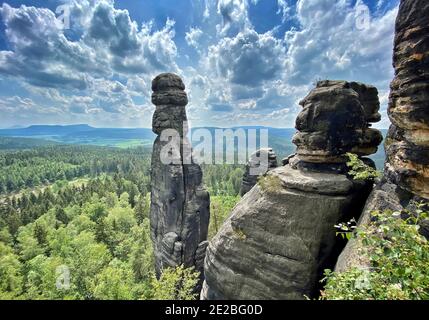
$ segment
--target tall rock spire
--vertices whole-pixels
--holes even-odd
[[[191,148],[187,136],[187,120],[185,107],[188,101],[183,82],[177,75],[165,73],[157,76],[152,83],[152,103],[156,105],[152,126],[153,132],[157,135],[153,147],[151,167],[151,206],[150,210],[151,230],[151,235],[154,246],[156,269],[157,276],[159,276],[164,268],[182,265],[186,267],[195,267],[195,270],[200,272],[201,282],[203,278],[203,263],[206,249],[209,220],[209,195],[202,185],[202,172],[199,165],[193,163],[190,152]]]
[[[402,0],[396,22],[396,29],[393,59],[393,64],[395,71],[395,77],[391,84],[391,90],[388,109],[388,114],[392,124],[390,128],[386,142],[386,152],[387,160],[385,168],[385,173],[388,180],[398,185],[403,189],[421,197],[429,199],[429,24],[428,20],[429,14],[429,2],[425,0]]]

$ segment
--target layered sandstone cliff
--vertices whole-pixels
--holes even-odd
[[[391,84],[391,90],[388,110],[388,114],[392,124],[390,128],[386,142],[386,152],[387,160],[385,170],[386,178],[405,190],[429,200],[429,25],[428,21],[429,11],[429,2],[424,0],[402,0],[396,23],[396,29],[393,60],[395,72],[395,77]]]
[[[358,226],[367,225],[371,219],[371,212],[376,211],[390,210],[394,211],[413,210],[415,204],[422,201],[427,202],[429,198],[429,26],[428,22],[429,12],[429,2],[425,0],[401,0],[398,16],[396,22],[393,61],[395,72],[395,77],[391,84],[391,90],[388,111],[389,117],[392,123],[385,142],[386,158],[384,176],[369,197]],[[357,240],[352,240],[347,245],[338,260],[335,271],[341,272],[353,267],[368,268],[368,261],[362,258],[360,251],[362,244]],[[429,239],[429,223],[426,219],[421,224],[420,232]]]

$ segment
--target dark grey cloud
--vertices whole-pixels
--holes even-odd
[[[97,67],[96,59],[89,54],[88,50],[68,41],[63,35],[53,12],[47,9],[39,9],[32,7],[21,6],[20,8],[13,8],[5,3],[0,8],[0,13],[3,19],[6,35],[11,47],[11,51],[0,51],[0,72],[9,76],[16,76],[33,84],[45,87],[62,87],[81,89],[87,88],[87,78],[82,71],[91,72],[95,74],[103,74],[103,70]]]
[[[120,57],[124,57],[130,54],[136,54],[141,46],[139,42],[138,35],[137,25],[131,21],[128,12],[117,10],[112,10],[112,6],[105,3],[100,3],[94,11],[93,16],[88,31],[88,36],[96,40],[101,40],[106,45],[107,45],[112,54]]]
[[[260,86],[263,82],[278,78],[283,68],[284,52],[285,50],[282,44],[282,41],[276,38],[270,33],[258,34],[254,29],[246,29],[233,38],[224,38],[220,40],[218,44],[210,47],[208,57],[212,68],[217,71],[219,75],[228,79],[233,83],[246,86],[255,87]]]
[[[136,23],[130,19],[128,11],[114,9],[113,2],[101,1],[93,2],[93,7],[87,6],[86,18],[80,26],[83,30],[83,38],[72,41],[65,36],[62,26],[58,21],[54,13],[48,9],[23,6],[14,8],[5,3],[0,7],[0,14],[5,27],[5,35],[10,47],[10,51],[0,51],[0,74],[18,78],[35,86],[83,90],[88,88],[93,78],[109,78],[116,72],[126,74],[143,74],[150,75],[157,71],[176,70],[175,58],[178,53],[173,39],[174,33],[174,21],[168,20],[165,27],[160,30],[152,31],[149,24],[139,29]]]
[[[0,52],[0,73],[10,76],[19,78],[33,85],[43,87],[75,89],[83,90],[88,88],[88,82],[84,75],[74,74],[71,73],[66,70],[58,70],[46,69],[44,65],[37,61],[31,61],[27,60],[23,61],[17,57],[11,54]]]

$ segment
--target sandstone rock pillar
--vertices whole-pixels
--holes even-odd
[[[192,156],[186,150],[191,151],[187,136],[186,115],[185,107],[188,102],[184,84],[177,75],[167,73],[158,75],[152,82],[152,103],[157,106],[153,118],[153,132],[157,135],[153,148],[151,167],[151,205],[150,209],[151,235],[153,241],[157,276],[159,276],[164,268],[182,265],[186,267],[193,267],[200,272],[201,280],[203,279],[203,263],[206,249],[209,220],[209,195],[202,185],[202,172],[199,165],[192,163]],[[178,133],[179,140],[175,150],[179,150],[173,163],[163,163],[162,154],[172,140],[163,141],[162,134],[172,129]]]

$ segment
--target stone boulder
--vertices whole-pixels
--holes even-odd
[[[358,226],[360,227],[368,225],[372,219],[371,213],[375,211],[383,211],[388,210],[394,212],[400,212],[404,210],[413,211],[415,208],[415,204],[423,200],[423,199],[408,192],[402,189],[394,183],[390,182],[383,178],[376,186],[369,196],[367,200],[361,216],[358,222]],[[343,272],[348,270],[351,268],[359,268],[367,270],[371,267],[369,260],[364,253],[365,245],[357,238],[351,238],[337,260],[335,267],[335,272]],[[421,225],[420,232],[422,235],[429,239],[428,228],[428,220],[424,220]]]
[[[334,263],[340,248],[335,232],[334,225],[359,213],[362,206],[362,193],[363,186],[353,182],[344,175],[329,173],[305,172],[293,169],[289,165],[271,170],[242,198],[218,233],[209,244],[205,264],[205,281],[201,295],[203,299],[303,299],[315,296],[318,288],[318,283],[324,268]]]

